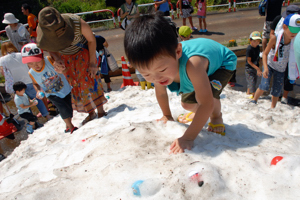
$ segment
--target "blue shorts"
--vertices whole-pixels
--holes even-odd
[[[271,95],[275,97],[279,97],[281,94],[281,93],[283,86],[284,80],[284,76],[285,72],[279,72],[275,70],[269,66],[268,67],[269,72],[268,74],[268,78],[264,78],[262,75],[261,84],[259,85],[259,89],[266,91],[268,91],[270,86],[270,82],[273,75],[273,81],[272,86]]]
[[[71,97],[71,93],[70,93],[63,98],[61,98],[59,97],[54,95],[50,95],[48,98],[57,108],[59,112],[62,119],[72,118],[73,117],[73,113]]]
[[[205,19],[207,17],[205,16],[201,16],[197,15],[197,18],[201,18]]]

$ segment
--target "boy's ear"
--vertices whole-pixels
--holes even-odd
[[[286,24],[283,24],[283,30],[286,30],[288,27]]]
[[[181,58],[182,54],[182,43],[179,42],[177,47],[176,50],[176,59],[179,60],[177,59]]]

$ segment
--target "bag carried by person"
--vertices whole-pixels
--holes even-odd
[[[10,94],[14,93],[13,86],[14,82],[13,77],[10,71],[4,66],[3,65],[3,69],[5,80],[5,88],[6,92]]]
[[[261,16],[265,16],[265,12],[268,2],[267,0],[261,0],[259,4],[259,13]]]
[[[194,11],[194,9],[192,5],[190,5],[190,13],[191,15]]]
[[[105,46],[104,48],[106,57],[108,66],[109,66],[110,70],[114,72],[115,71],[119,69],[119,67],[114,57],[108,50]]]
[[[130,20],[127,19],[127,15],[122,22],[121,24],[121,28],[124,30],[125,30],[127,26],[131,23]],[[133,9],[134,5],[135,4],[133,4],[130,10],[128,15],[130,15]]]

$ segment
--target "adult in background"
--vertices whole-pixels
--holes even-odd
[[[170,11],[169,7],[169,3],[167,3],[171,1],[169,0],[154,0],[155,4],[155,6],[158,6],[158,11],[160,11],[164,13],[164,16],[170,16],[170,12],[168,11]]]
[[[37,32],[37,46],[42,49],[48,51],[54,60],[54,64],[55,70],[59,73],[64,73],[70,85],[73,87],[72,92],[72,103],[73,109],[79,112],[84,112],[89,114],[86,119],[82,122],[83,124],[97,117],[95,111],[96,107],[98,111],[98,118],[105,116],[106,112],[104,111],[103,106],[107,101],[104,95],[100,75],[97,75],[98,69],[96,55],[96,40],[90,27],[87,23],[78,16],[74,14],[60,14],[54,7],[45,7],[40,12],[38,17],[39,21]]]
[[[1,53],[3,57],[0,58],[0,67],[1,71],[2,71],[4,67],[8,70],[9,70],[13,78],[14,83],[20,81],[26,84],[27,87],[25,91],[26,95],[32,100],[32,99],[36,98],[36,90],[34,89],[32,81],[28,73],[29,69],[27,65],[22,63],[22,56],[11,42],[3,42],[1,48]],[[47,118],[48,120],[52,118],[49,114],[48,110],[45,105],[45,104],[42,100],[38,99],[38,104],[36,105],[40,112],[42,116]],[[47,103],[46,99],[45,100]]]
[[[38,21],[37,17],[33,14],[31,12],[31,7],[26,3],[22,5],[21,9],[23,14],[27,16],[28,30],[28,31],[30,34],[30,35],[32,42],[36,42],[37,33],[36,30],[38,22]]]
[[[277,25],[282,18],[284,19],[285,18],[289,15],[295,13],[300,14],[300,8],[296,5],[291,5],[287,7],[285,12],[281,13],[283,14],[281,15],[276,16],[271,24],[271,30],[270,34],[272,35],[275,35],[275,30]],[[286,104],[288,103],[288,93],[291,91],[293,91],[294,85],[295,84],[290,83],[290,81],[288,77],[288,66],[285,71],[284,80],[284,89],[283,94],[281,99],[281,103]],[[295,44],[297,44],[296,42]]]
[[[262,36],[262,45],[263,51],[264,51],[267,45],[268,41],[269,37],[270,39],[271,24],[276,16],[280,15],[281,13],[282,6],[283,2],[283,0],[268,0],[268,3],[266,9],[266,20],[264,23],[263,31]]]
[[[121,18],[125,18],[125,17],[130,21],[137,17],[139,17],[139,15],[138,4],[136,3],[132,0],[125,0],[127,1],[123,4],[122,4],[120,8],[121,8],[120,15]]]
[[[4,24],[9,24],[5,28],[6,33],[9,39],[13,44],[20,53],[20,51],[23,45],[30,42],[30,35],[29,33],[23,25],[22,23],[17,23],[20,21],[16,18],[15,18],[14,14],[10,13],[6,13],[4,16],[4,20],[1,22]]]

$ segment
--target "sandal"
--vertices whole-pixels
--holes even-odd
[[[225,125],[223,124],[214,124],[210,122],[209,124],[208,122],[208,126],[209,126],[213,129],[219,127],[224,127],[224,132],[214,132],[223,136],[225,136]],[[210,131],[213,132],[215,131]]]
[[[82,122],[82,126],[83,125],[96,118],[97,118],[97,114],[95,112],[94,115],[90,116],[92,115],[88,115]]]
[[[66,128],[64,132],[67,133],[72,131],[68,128]]]
[[[185,119],[187,122],[180,121],[179,117],[180,118],[182,116],[184,116],[184,114],[179,115],[177,119],[178,122],[183,123],[185,124],[193,121],[194,120],[188,117],[192,114],[193,114],[193,112],[189,112],[188,115],[187,113]]]

